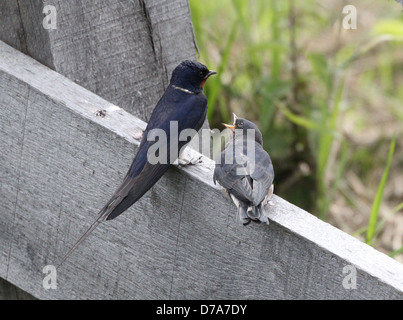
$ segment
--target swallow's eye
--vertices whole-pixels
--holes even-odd
[[[201,71],[200,70],[199,75],[202,79],[204,77],[204,73],[205,72]]]

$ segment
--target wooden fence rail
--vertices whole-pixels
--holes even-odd
[[[120,183],[130,164],[139,142],[132,136],[146,124],[134,116],[0,41],[0,276],[39,299],[285,299],[403,299],[403,265],[275,195],[275,204],[269,211],[270,225],[254,224],[244,227],[235,225],[235,207],[212,182],[213,161],[203,156],[201,164],[178,169],[174,167],[136,204],[115,220],[103,223],[77,250],[57,273],[57,289],[45,289],[43,267],[55,264],[94,219],[98,211]],[[106,110],[105,116],[99,116],[98,110]],[[195,156],[195,151],[189,151],[189,157]]]

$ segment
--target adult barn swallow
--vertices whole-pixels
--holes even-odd
[[[185,60],[173,70],[170,82],[165,92],[158,102],[152,113],[144,133],[137,153],[123,181],[111,198],[101,210],[96,220],[61,260],[59,267],[77,247],[102,221],[114,219],[136,202],[159,180],[178,156],[178,152],[192,139],[190,135],[186,141],[181,141],[176,137],[171,138],[170,133],[171,122],[176,124],[179,133],[185,129],[194,129],[194,133],[200,129],[205,121],[207,109],[207,98],[203,92],[204,85],[207,79],[216,72],[208,70],[206,66],[195,61]],[[148,134],[154,129],[159,129],[164,131],[166,135],[165,139],[167,155],[166,162],[162,163],[150,163],[148,156],[149,148],[157,141],[149,141]]]
[[[232,136],[221,153],[220,158],[216,163],[213,177],[214,183],[218,182],[228,193],[238,209],[237,216],[237,223],[246,225],[252,220],[256,222],[264,222],[269,223],[268,219],[264,214],[262,210],[262,205],[267,203],[272,196],[274,188],[273,182],[274,178],[274,169],[269,154],[262,148],[263,141],[261,133],[255,124],[245,119],[239,118],[234,114],[234,125],[223,124],[232,131]]]

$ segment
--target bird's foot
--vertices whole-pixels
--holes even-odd
[[[267,206],[275,206],[276,203],[274,199],[273,198],[273,197],[268,198],[270,199],[265,199],[262,204],[263,204],[264,207],[267,208]]]
[[[181,158],[179,157],[173,164],[179,167],[182,167],[190,165],[195,165],[203,163],[203,156],[198,156],[200,157],[195,157],[191,159],[187,159]]]
[[[136,140],[141,140],[143,136],[144,132],[143,130],[139,130],[135,131],[132,137]]]

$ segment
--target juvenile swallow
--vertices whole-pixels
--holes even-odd
[[[138,151],[123,181],[111,198],[100,211],[96,220],[65,255],[58,266],[60,266],[77,247],[102,221],[114,219],[136,202],[160,179],[178,157],[178,152],[192,139],[190,135],[186,141],[180,141],[177,136],[171,139],[170,132],[171,122],[176,124],[179,133],[185,129],[195,129],[194,133],[200,129],[205,121],[207,110],[207,98],[203,92],[204,85],[207,79],[216,72],[210,70],[204,65],[195,61],[185,60],[173,70],[170,82],[165,92],[158,102],[152,113],[147,126],[142,137]],[[167,155],[165,163],[150,163],[148,156],[149,148],[156,142],[146,138],[152,129],[159,129],[164,131],[166,135],[165,139]]]
[[[274,179],[274,171],[271,159],[269,155],[263,148],[263,141],[261,133],[255,124],[245,119],[239,118],[234,114],[234,125],[223,124],[231,130],[232,136],[221,153],[220,158],[216,163],[213,177],[214,183],[218,182],[224,188],[238,208],[237,217],[237,223],[246,225],[251,221],[269,223],[267,216],[265,216],[262,209],[262,205],[268,203],[272,196],[274,189],[273,181]]]

